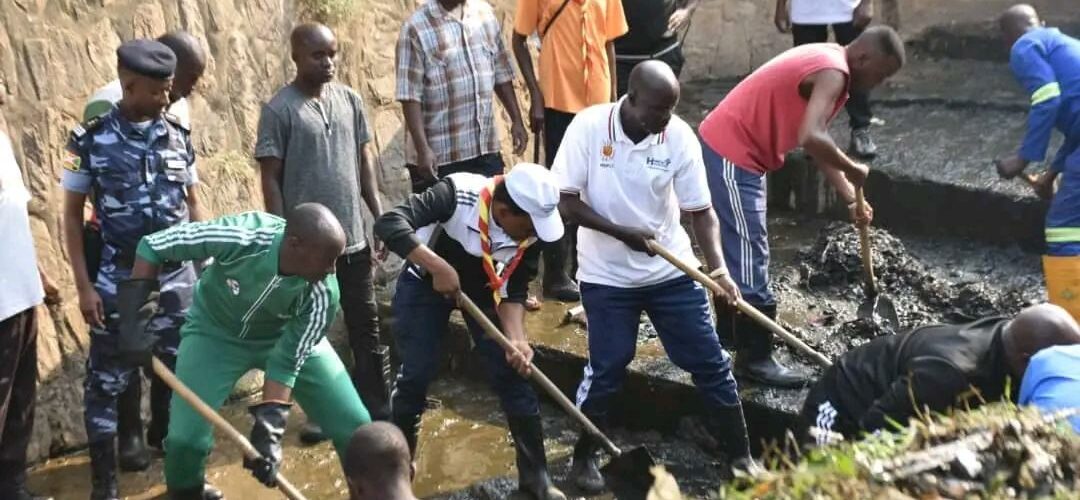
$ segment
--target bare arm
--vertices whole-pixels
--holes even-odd
[[[521,155],[524,151],[528,140],[517,99],[515,91],[511,82],[503,82],[505,83],[496,84],[494,89],[497,97],[510,116],[511,122],[511,133],[514,155]]]
[[[814,158],[816,163],[844,199],[851,204],[854,200],[854,184],[861,185],[865,180],[869,168],[855,162],[842,152],[829,134],[828,123],[833,114],[836,104],[846,87],[846,76],[838,70],[822,70],[807,77],[800,86],[801,90],[809,87],[810,93],[808,105],[798,135],[800,145]],[[830,169],[843,174],[828,173]]]
[[[533,67],[532,57],[528,48],[526,36],[515,32],[512,36],[512,49],[520,71],[530,94],[530,128],[533,133],[541,133],[543,124],[544,99],[539,87]]]
[[[721,249],[719,226],[719,221],[714,211],[711,207],[704,210],[690,212],[692,228],[697,242],[702,252],[709,270],[726,269]]]
[[[788,0],[776,0],[776,6],[774,14],[774,23],[777,29],[782,33],[787,33],[791,31],[791,26]]]
[[[378,174],[371,159],[370,150],[368,143],[362,146],[359,157],[359,174],[361,195],[372,214],[374,219],[382,215],[382,208],[379,196],[378,184]]]
[[[65,241],[74,279],[79,296],[80,309],[86,321],[90,324],[96,326],[104,326],[104,312],[102,302],[89,278],[85,256],[83,232],[83,214],[86,194],[72,191],[65,191],[64,203],[63,222]]]
[[[617,78],[614,77],[617,75],[614,43],[613,41],[608,41],[605,48],[606,50],[608,61],[610,80],[610,102],[614,102],[618,99],[617,88]]]
[[[281,182],[281,178],[283,169],[283,162],[280,158],[272,157],[257,158],[260,168],[260,175],[262,191],[264,199],[265,210],[270,213],[280,216],[284,216],[284,205]]]
[[[200,184],[194,184],[187,188],[188,193],[186,202],[188,207],[190,221],[197,222],[207,220],[207,215],[201,203],[200,197],[198,194],[200,190]]]
[[[598,214],[591,207],[581,200],[578,194],[562,193],[559,208],[560,212],[568,222],[605,233],[627,244],[631,249],[651,254],[646,241],[652,239],[653,235],[645,231],[638,230],[615,224]]]
[[[262,390],[262,402],[275,402],[285,404],[290,404],[291,396],[291,388],[269,378],[265,378]]]

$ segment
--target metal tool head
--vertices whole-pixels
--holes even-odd
[[[899,321],[897,312],[895,306],[890,298],[881,294],[867,297],[860,305],[857,311],[857,317],[884,327],[894,332],[899,330]]]

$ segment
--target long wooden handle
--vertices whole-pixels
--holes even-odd
[[[877,295],[879,291],[876,278],[874,274],[873,265],[872,248],[868,225],[858,225],[862,262],[864,270],[867,290],[868,294],[872,297]],[[858,187],[856,190],[856,209],[860,214],[865,211],[865,197],[863,187]]]
[[[816,362],[825,367],[831,366],[832,362],[826,357],[812,348],[764,314],[740,298],[735,305],[738,309],[759,324],[765,327],[783,340],[787,344],[809,356]],[[705,286],[715,294],[724,290],[710,277],[695,267],[691,266],[674,255],[668,250],[654,240],[649,240],[648,243],[652,251],[667,260],[695,280]]]
[[[216,428],[221,431],[232,441],[239,445],[245,456],[252,459],[259,459],[261,455],[244,436],[177,378],[168,367],[157,358],[152,357],[152,366],[155,373],[162,380],[178,395],[183,399]],[[302,493],[285,478],[279,471],[276,478],[278,488],[289,500],[306,500]]]
[[[545,392],[555,400],[563,410],[576,419],[587,431],[600,440],[602,444],[611,455],[618,456],[623,452],[573,404],[549,378],[540,370],[534,364],[530,363],[530,378],[543,388]],[[506,351],[515,354],[520,354],[520,352],[476,304],[463,293],[458,293],[458,302],[464,311],[480,324],[484,331]]]

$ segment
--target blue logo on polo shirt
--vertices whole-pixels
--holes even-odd
[[[671,164],[671,158],[659,159],[648,157],[647,156],[646,163],[647,168],[657,169],[664,170],[668,170]]]

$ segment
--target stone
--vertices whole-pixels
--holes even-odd
[[[116,60],[115,49],[120,45],[121,41],[110,20],[102,17],[98,22],[94,23],[87,33],[85,50],[87,55],[84,61],[88,79],[92,73],[94,80],[103,84],[116,78]]]
[[[42,39],[31,39],[24,42],[24,52],[26,64],[29,69],[30,77],[32,83],[38,100],[46,100],[52,97],[53,91],[52,78],[50,78],[48,68],[52,62],[47,41]]]

